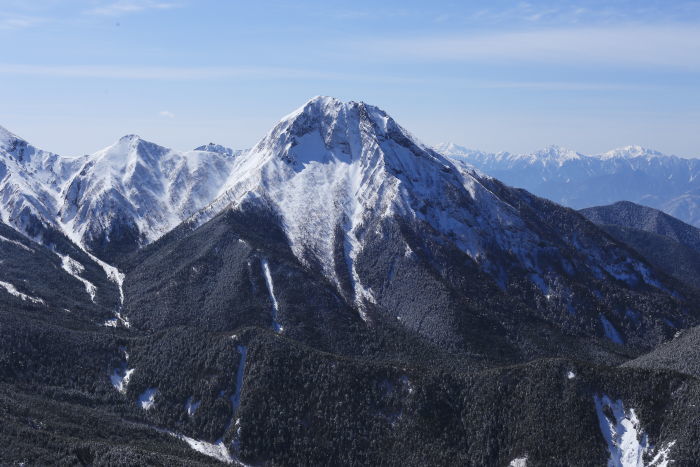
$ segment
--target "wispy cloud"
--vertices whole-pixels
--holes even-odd
[[[663,66],[696,69],[700,69],[700,29],[694,25],[677,25],[673,26],[635,26],[547,29],[489,34],[420,37],[389,39],[378,39],[358,44],[358,49],[374,51],[376,58],[405,61],[467,61],[490,62],[521,62],[588,65],[593,64],[609,64],[623,66]]]
[[[347,73],[308,69],[273,67],[153,67],[106,65],[102,66],[84,65],[55,65],[7,64],[0,63],[0,75],[24,75],[54,77],[79,78],[155,80],[189,81],[227,79],[310,79],[340,81],[360,81],[383,82],[418,82],[416,78],[386,75]]]
[[[171,112],[166,110],[163,110],[159,112],[159,114],[160,116],[171,119],[175,118],[175,114]]]
[[[571,81],[525,81],[471,80],[456,76],[444,75],[430,75],[409,77],[378,74],[337,73],[337,72],[302,69],[270,67],[164,67],[100,66],[49,66],[0,63],[0,75],[24,75],[63,78],[174,81],[194,81],[247,79],[343,81],[398,84],[413,84],[438,83],[450,87],[480,89],[525,89],[557,92],[564,91],[615,91],[635,89],[649,89],[655,87],[663,87],[663,84],[632,84],[624,82],[593,82]],[[158,114],[166,119],[175,117],[170,111],[164,110]]]
[[[28,28],[42,24],[46,22],[46,18],[35,16],[20,15],[4,13],[0,12],[0,30],[11,30]]]
[[[148,0],[118,0],[107,3],[101,5],[85,11],[84,13],[91,15],[106,16],[119,16],[132,13],[136,13],[151,10],[166,10],[180,7],[182,4],[171,2]]]
[[[617,91],[637,89],[638,90],[659,87],[660,85],[620,83],[596,82],[564,81],[482,81],[468,83],[469,87],[491,89],[520,89],[550,91]]]
[[[466,23],[482,26],[504,26],[535,24],[546,24],[550,26],[559,26],[584,24],[593,25],[609,25],[629,23],[658,23],[686,22],[696,19],[700,13],[700,4],[695,0],[674,0],[672,6],[666,1],[624,1],[612,2],[589,0],[585,2],[577,1],[548,1],[518,2],[504,3],[493,2],[485,7],[473,10],[465,16]]]

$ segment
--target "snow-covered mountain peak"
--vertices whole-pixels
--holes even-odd
[[[5,157],[10,157],[15,161],[23,166],[28,167],[34,165],[43,165],[47,160],[56,156],[54,154],[38,149],[31,145],[25,140],[6,129],[0,126],[0,158]]]
[[[160,187],[153,185],[163,178],[162,171],[168,167],[167,160],[177,158],[177,154],[170,149],[145,140],[136,135],[126,135],[113,144],[89,156],[83,171],[90,173],[91,183],[99,182],[105,189],[113,188],[115,184],[124,184],[139,183],[145,189],[158,191]]]
[[[438,152],[465,163],[472,164],[481,169],[481,165],[485,164],[490,165],[494,164],[523,165],[534,165],[546,167],[560,167],[569,162],[579,160],[586,157],[584,155],[564,147],[556,145],[551,145],[537,151],[530,153],[512,153],[508,152],[488,153],[476,150],[471,150],[458,145],[449,143],[441,145],[437,148]]]
[[[0,126],[0,218],[24,232],[35,231],[40,224],[61,230],[77,243],[103,259],[119,251],[126,251],[154,240],[216,198],[229,175],[236,151],[212,147],[182,153],[145,140],[134,134],[125,135],[112,144],[92,154],[70,159],[38,149]]]
[[[86,162],[64,190],[64,200],[60,215],[63,227],[90,248],[103,248],[112,243],[124,242],[130,247],[146,244],[156,239],[215,198],[220,188],[229,175],[232,159],[227,153],[196,150],[182,153],[145,140],[136,135],[126,135],[111,145],[87,157]]]
[[[252,149],[237,158],[223,194],[195,220],[202,223],[228,206],[232,209],[258,202],[267,211],[272,211],[279,220],[293,251],[301,261],[319,265],[325,275],[343,289],[338,271],[349,269],[353,282],[349,295],[359,303],[372,301],[371,292],[364,290],[354,268],[354,260],[361,250],[368,230],[396,218],[428,226],[436,236],[449,236],[464,251],[475,259],[481,258],[488,244],[501,243],[504,248],[512,249],[529,242],[529,238],[494,235],[504,225],[521,227],[511,208],[488,191],[470,171],[457,167],[443,156],[419,142],[381,109],[361,102],[344,102],[330,98],[314,98],[281,121]],[[338,256],[339,244],[345,253],[342,263]]]
[[[459,145],[452,142],[443,142],[445,143],[440,143],[435,146],[434,145],[434,149],[441,154],[458,157],[464,157],[474,155],[485,154],[484,152],[479,150],[468,148],[464,146]]]
[[[235,150],[216,143],[210,142],[210,143],[198,147],[193,150],[196,151],[211,152],[229,156],[235,156],[241,153],[241,150]]]
[[[119,141],[130,141],[141,140],[141,138],[139,135],[133,134],[126,134],[119,139]]]
[[[606,152],[598,156],[603,159],[625,158],[629,159],[641,157],[649,158],[662,157],[670,157],[660,152],[652,149],[651,149],[636,145],[631,145],[614,149]]]
[[[700,198],[697,194],[700,181],[700,159],[686,158],[664,154],[655,150],[636,145],[630,145],[595,155],[584,155],[553,146],[534,154],[454,154],[447,151],[443,152],[455,160],[465,163],[510,185],[524,188],[538,195],[571,207],[578,208],[609,204],[623,199],[654,207],[695,226],[700,225]]]
[[[387,164],[399,167],[406,162],[396,159],[399,154],[395,151],[377,150],[387,148],[382,146],[383,141],[392,141],[403,147],[415,149],[414,153],[422,152],[423,157],[444,159],[414,138],[381,109],[362,102],[343,102],[337,99],[328,97],[315,97],[280,121],[258,144],[249,151],[246,159],[257,158],[259,163],[264,163],[266,158],[274,157],[294,166],[297,170],[310,163],[326,163],[335,160],[346,163],[363,159],[365,165]],[[440,165],[451,165],[445,160],[441,160]]]
[[[169,149],[145,140],[137,135],[130,134],[122,137],[115,143],[95,153],[93,159],[107,158],[114,160],[122,159],[135,158],[149,159],[155,157],[159,158],[172,151]]]
[[[434,149],[439,152],[441,152],[458,155],[458,154],[467,152],[468,150],[466,147],[458,145],[452,142],[441,142],[434,146]]]
[[[424,244],[449,246],[452,252],[460,251],[505,288],[511,277],[522,274],[550,300],[552,288],[568,281],[574,269],[546,259],[555,251],[570,250],[578,265],[597,277],[605,277],[604,268],[609,265],[616,277],[633,277],[637,282],[645,265],[634,261],[617,264],[624,253],[616,250],[607,255],[598,244],[600,237],[588,244],[568,232],[559,240],[539,228],[531,216],[540,201],[508,189],[495,180],[484,178],[461,165],[454,164],[437,152],[423,145],[381,109],[361,102],[344,102],[330,98],[315,98],[283,119],[249,151],[236,158],[223,192],[213,203],[193,217],[190,226],[194,228],[228,210],[235,212],[235,218],[258,222],[264,219],[279,228],[293,254],[306,267],[322,274],[346,300],[353,303],[361,317],[370,320],[374,310],[382,305],[380,280],[374,270],[367,263],[379,250],[398,246],[403,257],[411,257],[420,248],[410,240],[419,237]],[[541,152],[541,158],[557,162],[583,156],[556,146]],[[595,271],[587,266],[586,254],[601,264]]]
[[[65,182],[76,170],[79,160],[62,158],[55,154],[38,149],[6,129],[0,126],[0,219],[23,232],[33,231],[38,224],[50,225],[54,220],[61,188]]]
[[[551,145],[539,150],[532,154],[533,157],[539,160],[545,161],[562,163],[566,161],[579,159],[585,156],[567,148],[556,145]]]
[[[328,96],[320,96],[320,95],[312,98],[290,113],[280,119],[280,122],[292,120],[299,115],[305,112],[311,112],[309,113],[317,112],[321,109],[337,108],[343,104],[343,102],[336,98]]]

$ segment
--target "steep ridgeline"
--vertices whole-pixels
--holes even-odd
[[[580,210],[583,215],[593,222],[600,225],[613,225],[647,232],[663,236],[694,249],[700,253],[700,229],[677,219],[658,210],[626,201],[622,201],[611,205],[588,208]]]
[[[249,258],[284,251],[288,256],[268,257],[273,279],[281,259],[323,284],[325,294],[337,295],[369,327],[390,325],[450,351],[482,354],[485,340],[516,360],[560,343],[556,338],[539,338],[525,331],[546,322],[549,329],[578,338],[597,338],[633,349],[647,348],[698,320],[697,307],[681,284],[658,272],[632,250],[616,242],[580,214],[462,168],[418,142],[381,109],[362,103],[345,103],[329,98],[316,98],[278,123],[256,146],[235,160],[224,194],[183,226],[146,251],[127,276],[127,309],[132,318],[146,326],[155,318],[167,324],[176,313],[180,322],[211,321],[206,308],[196,315],[183,316],[181,309],[196,307],[204,299],[217,310],[226,310],[237,290],[215,294],[187,292],[193,274],[209,285],[208,274],[223,275],[228,268],[239,269],[242,275],[235,281],[247,290],[245,277],[253,277],[263,286],[260,261]],[[213,242],[223,234],[236,243],[239,260],[222,262],[204,261],[198,263],[183,251],[200,251],[203,258],[220,249]],[[288,333],[296,332],[285,321],[285,295],[298,285],[286,275],[286,284],[274,284],[281,325]],[[240,225],[266,226],[255,238]],[[161,291],[169,290],[172,307],[163,307]],[[574,346],[575,339],[562,339],[563,346]]]
[[[0,126],[0,216],[4,222],[33,237],[38,238],[46,226],[57,226],[58,222],[57,214],[62,204],[60,194],[64,185],[80,168],[88,158],[65,159],[55,154],[38,149],[4,129]]]
[[[587,156],[555,145],[531,154],[491,153],[468,149],[454,144],[441,144],[436,147],[437,151],[471,166],[512,186],[521,187],[535,194],[577,209],[608,204],[623,200],[627,200],[656,208],[695,226],[700,226],[700,159],[686,159],[635,146],[630,146],[610,151],[600,155]]]
[[[237,156],[243,153],[243,150],[235,150],[218,144],[210,143],[195,148],[195,151],[211,152],[226,155],[233,157]]]
[[[584,209],[579,212],[600,226],[616,239],[632,247],[658,268],[692,288],[700,288],[700,229],[696,228],[655,209],[628,202],[619,202],[612,205]]]
[[[197,150],[181,153],[147,142],[134,135],[125,136],[114,144],[93,154],[75,158],[66,158],[37,149],[4,129],[0,129],[0,213],[4,221],[26,234],[40,241],[47,229],[60,231],[98,257],[110,263],[141,246],[153,241],[218,196],[221,184],[227,179],[232,162],[239,153],[212,143]]]
[[[217,196],[221,185],[227,178],[235,154],[220,149],[216,151],[198,150],[180,153],[143,140],[136,136],[130,135],[122,138],[115,144],[95,153],[74,177],[66,184],[63,195],[64,200],[59,214],[61,223],[84,245],[100,257],[112,258],[151,242],[170,230]]]

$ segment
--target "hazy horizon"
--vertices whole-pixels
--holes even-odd
[[[41,148],[69,156],[95,152],[128,133],[182,151],[211,142],[235,148],[250,147],[282,117],[315,95],[329,95],[345,100],[360,100],[381,107],[426,144],[449,142],[484,151],[528,153],[554,143],[588,155],[635,144],[684,157],[700,157],[700,53],[700,4],[688,1],[562,2],[438,2],[427,5],[416,1],[388,2],[378,5],[363,0],[345,8],[315,1],[250,3],[179,0],[87,0],[22,2],[11,0],[0,5],[0,38],[9,46],[0,62],[0,125]]]

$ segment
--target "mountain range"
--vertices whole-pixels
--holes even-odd
[[[115,143],[91,155],[67,158],[38,149],[6,130],[0,128],[0,219],[32,237],[41,236],[46,227],[58,230],[99,257],[112,261],[115,257],[134,250],[158,238],[214,199],[229,175],[232,162],[238,152],[212,144],[182,153],[145,141],[134,135],[124,136]]]
[[[0,394],[2,463],[30,463],[203,465],[222,462],[244,465],[356,464],[543,465],[689,465],[700,456],[697,365],[685,363],[682,342],[694,342],[700,315],[700,291],[655,258],[607,230],[616,213],[580,213],[487,176],[421,143],[384,111],[364,103],[317,97],[282,119],[251,150],[233,151],[211,143],[182,154],[129,135],[96,154],[69,159],[42,151],[4,130],[0,147],[0,261]],[[692,241],[692,230],[631,211],[637,230],[655,225],[656,235]]]
[[[609,151],[599,155],[589,156],[555,145],[530,154],[492,153],[469,149],[449,143],[436,146],[437,151],[473,167],[510,185],[523,188],[535,194],[576,209],[605,205],[621,201],[629,201],[658,209],[696,227],[700,227],[700,159],[687,159],[636,146],[630,146]]]

